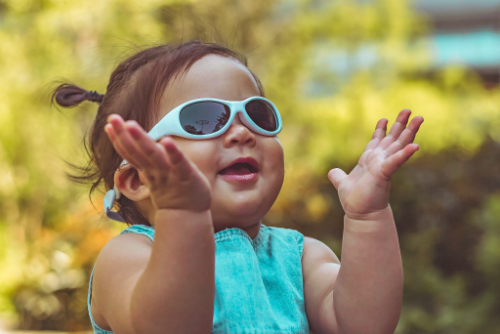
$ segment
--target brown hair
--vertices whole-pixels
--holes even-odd
[[[106,94],[102,95],[94,91],[88,91],[73,84],[64,83],[55,88],[52,95],[52,101],[63,107],[73,107],[84,101],[90,101],[99,103],[96,117],[84,141],[85,150],[89,160],[83,167],[67,163],[78,172],[74,174],[67,174],[69,179],[78,183],[88,183],[92,184],[89,194],[90,199],[94,190],[103,182],[107,190],[113,188],[114,180],[114,174],[123,159],[115,150],[104,131],[104,127],[110,114],[119,114],[125,120],[135,120],[148,132],[157,121],[160,101],[168,82],[182,72],[186,72],[196,61],[209,54],[213,54],[236,59],[247,67],[247,62],[244,56],[217,43],[206,43],[198,41],[191,41],[179,44],[167,44],[144,49],[120,63],[111,75],[107,88]],[[129,225],[139,224],[151,225],[137,208],[133,201],[122,195],[118,201],[119,205],[118,211]],[[250,71],[257,83],[261,95],[264,95],[262,86],[258,78]],[[130,168],[130,173],[137,173],[136,169]]]

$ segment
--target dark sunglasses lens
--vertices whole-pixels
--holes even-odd
[[[246,104],[245,108],[248,115],[252,120],[257,125],[263,129],[271,132],[277,130],[277,121],[275,113],[273,107],[264,101],[258,100],[254,100]]]
[[[200,102],[189,105],[183,108],[180,113],[180,123],[184,130],[189,133],[195,135],[204,135],[211,134],[218,131],[228,122],[230,115],[230,111],[229,107],[217,102],[210,102]]]

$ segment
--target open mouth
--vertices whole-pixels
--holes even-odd
[[[227,180],[231,180],[239,182],[252,182],[258,179],[258,175],[259,169],[258,162],[254,158],[250,157],[242,157],[235,160],[230,163],[224,168],[217,173],[222,176]]]
[[[219,170],[219,174],[224,175],[245,175],[254,173],[258,173],[258,169],[249,163],[243,162],[237,162],[225,168],[220,171]]]

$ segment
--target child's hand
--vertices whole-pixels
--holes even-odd
[[[171,138],[165,136],[157,144],[150,138],[137,122],[132,120],[126,122],[118,115],[109,115],[105,129],[117,152],[132,166],[137,169],[141,180],[149,189],[153,203],[157,209],[172,209],[196,211],[204,211],[210,209],[211,201],[211,187],[209,182],[192,161],[188,160],[176,146]]]
[[[421,116],[414,117],[406,128],[411,111],[406,109],[401,111],[387,136],[386,137],[387,119],[381,119],[377,124],[371,140],[366,147],[357,165],[349,175],[337,168],[329,171],[328,177],[338,191],[340,200],[347,217],[354,219],[361,219],[372,213],[385,209],[388,205],[390,189],[390,180],[393,174],[419,149],[418,144],[412,143],[419,128],[423,121]]]

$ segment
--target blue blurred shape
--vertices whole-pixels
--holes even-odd
[[[452,64],[460,64],[468,67],[479,68],[486,68],[495,67],[500,65],[500,33],[493,31],[475,31],[477,32],[446,34],[438,34],[430,37],[433,50],[433,65],[439,67]]]

